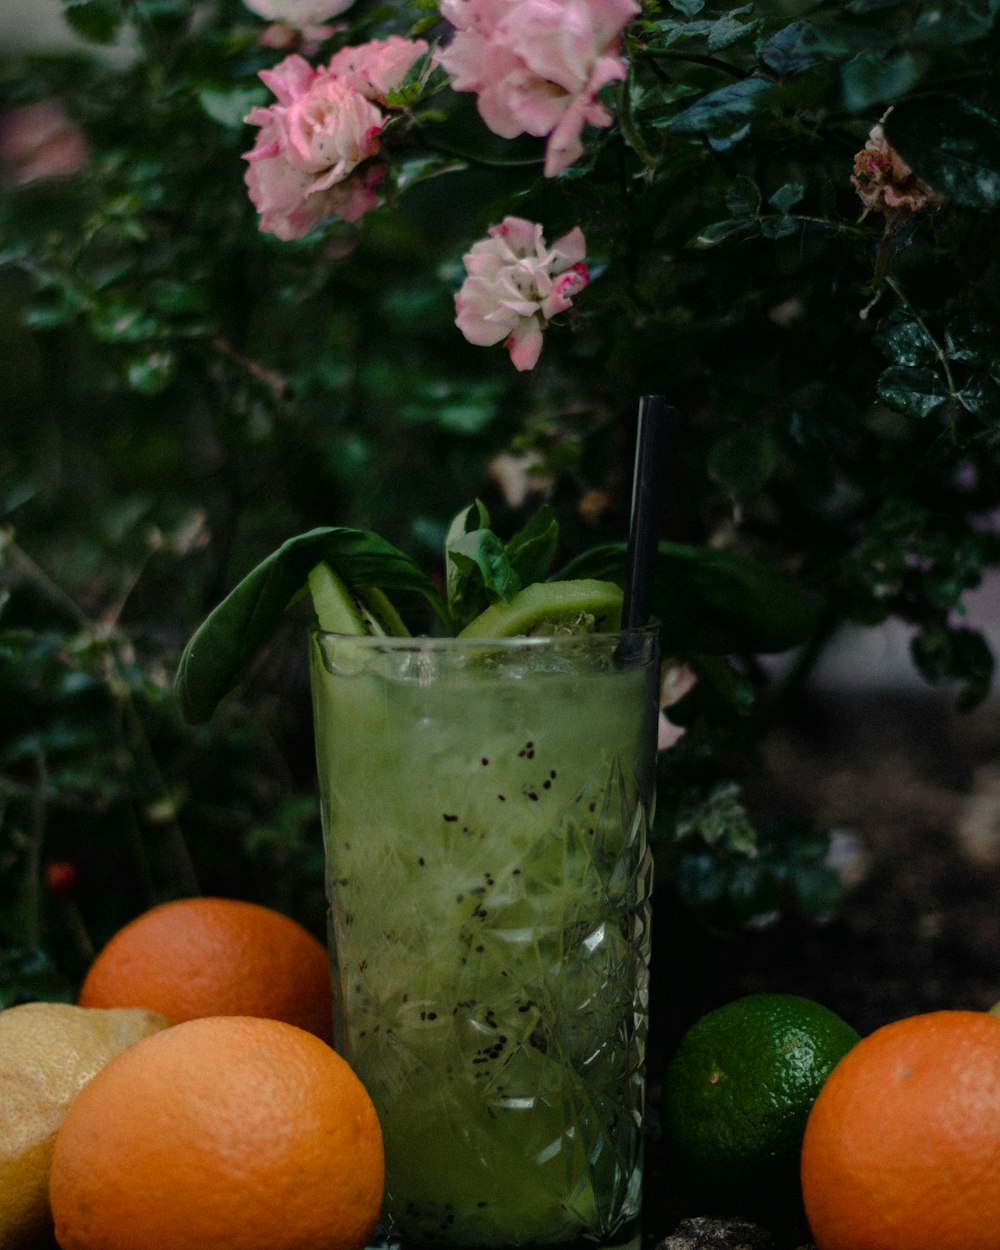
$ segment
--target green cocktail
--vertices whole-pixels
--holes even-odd
[[[646,834],[652,809],[656,730],[657,645],[652,631],[503,639],[350,637],[314,631],[311,637],[313,698],[335,960],[337,1044],[366,1084],[380,1115],[387,1155],[386,1225],[391,1236],[418,1244],[484,1247],[626,1242],[635,1234],[640,1200],[651,867]]]

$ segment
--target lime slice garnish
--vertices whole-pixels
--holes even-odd
[[[613,583],[589,579],[575,579],[562,581],[533,583],[515,594],[510,600],[493,603],[460,631],[459,637],[490,638],[607,632],[616,632],[620,627],[623,591]]]
[[[329,632],[352,635],[407,636],[409,632],[385,593],[376,587],[351,588],[324,562],[320,562],[308,574],[308,585],[320,629]]]

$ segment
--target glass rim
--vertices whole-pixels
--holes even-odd
[[[566,646],[583,647],[593,649],[610,644],[615,645],[632,640],[659,640],[659,624],[652,624],[615,631],[597,631],[544,635],[484,636],[388,635],[348,634],[322,629],[315,622],[309,626],[309,636],[322,640],[328,639],[386,652],[422,652],[426,653],[470,651],[480,649],[519,651],[536,651]]]

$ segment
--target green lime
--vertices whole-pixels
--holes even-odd
[[[833,1067],[859,1041],[859,1033],[832,1011],[812,1000],[789,994],[754,994],[736,1000],[706,1014],[685,1033],[665,1072],[662,1096],[662,1124],[675,1165],[702,1197],[718,1206],[748,1210],[798,1200],[798,1170],[801,1145],[809,1110]]]
[[[385,593],[375,587],[351,588],[324,561],[316,565],[310,572],[308,578],[309,589],[319,626],[324,631],[352,635],[407,636],[409,632]]]
[[[620,628],[623,595],[620,587],[612,583],[590,579],[574,579],[562,581],[532,583],[514,595],[510,600],[494,603],[471,621],[460,633],[460,637],[487,638],[596,632],[614,632]]]

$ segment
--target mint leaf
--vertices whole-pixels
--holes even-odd
[[[204,620],[183,651],[175,677],[174,692],[185,720],[195,725],[209,720],[221,699],[236,686],[255,654],[271,637],[288,607],[299,597],[306,587],[309,571],[323,559],[350,586],[410,591],[422,594],[440,616],[446,619],[446,609],[429,579],[407,555],[373,532],[340,527],[320,527],[290,539],[255,567]]]

